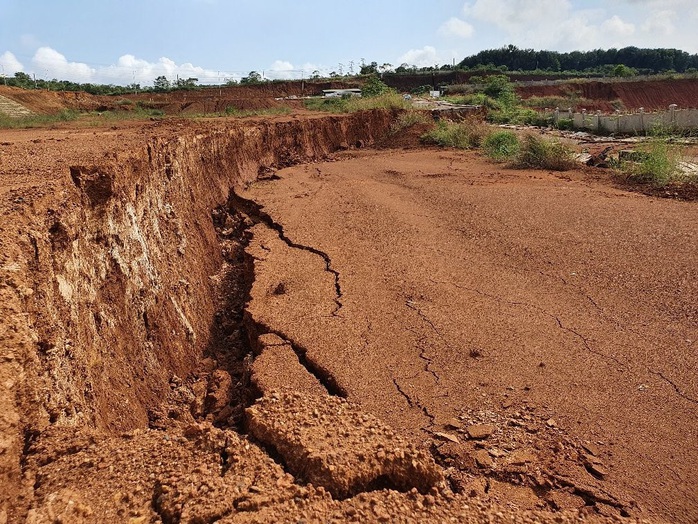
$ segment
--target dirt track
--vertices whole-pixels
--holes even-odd
[[[564,511],[557,514],[528,514],[540,520],[575,519],[580,508],[589,518],[620,515],[689,523],[698,519],[697,398],[695,341],[698,337],[698,209],[694,203],[657,199],[622,191],[578,172],[562,176],[504,169],[472,154],[425,150],[363,150],[387,132],[391,115],[380,113],[337,117],[296,117],[263,121],[121,125],[110,129],[3,132],[0,177],[1,313],[0,418],[0,519],[53,521],[58,514],[70,521],[203,522],[392,520],[525,522],[524,511]],[[242,414],[259,393],[265,397]]]
[[[293,168],[278,173],[282,180],[257,184],[243,196],[263,204],[293,241],[328,253],[342,289],[338,298],[331,280],[311,271],[295,251],[261,234],[255,256],[260,257],[250,310],[257,320],[308,350],[308,356],[330,371],[347,395],[414,438],[430,439],[456,416],[489,412],[500,425],[515,413],[526,411],[539,421],[537,431],[544,433],[558,427],[583,442],[597,443],[608,472],[599,489],[637,501],[643,509],[687,523],[698,519],[696,450],[698,401],[695,346],[698,333],[697,209],[695,204],[663,201],[547,174],[500,169],[470,153],[418,152],[345,154],[341,161]],[[578,472],[550,449],[538,449],[541,469],[575,476]],[[467,464],[470,455],[467,446],[446,444],[444,454]],[[280,296],[268,292],[282,282],[287,293]]]

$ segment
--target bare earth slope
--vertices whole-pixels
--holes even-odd
[[[336,116],[295,114],[286,118],[115,123],[112,127],[0,131],[0,522],[446,522],[638,522],[695,522],[698,517],[696,344],[698,209],[694,203],[662,200],[621,191],[577,172],[566,176],[504,169],[473,154],[424,149],[409,151],[364,149],[386,138],[395,114],[379,111]]]
[[[242,196],[259,202],[291,241],[323,251],[331,261],[332,274],[311,265],[306,251],[291,248],[254,229],[255,279],[249,311],[256,320],[308,352],[307,356],[331,374],[341,391],[406,434],[441,445],[443,459],[468,473],[473,460],[472,449],[437,434],[457,435],[458,420],[491,421],[503,434],[521,412],[529,413],[540,449],[533,449],[535,469],[553,484],[567,478],[573,486],[587,483],[611,504],[687,524],[698,519],[698,383],[696,379],[698,324],[698,208],[695,204],[660,200],[540,173],[502,169],[471,154],[419,151],[347,154],[340,161],[296,167],[279,172],[280,180],[258,183]],[[597,472],[589,461],[576,468],[554,444],[546,448],[547,432],[559,430],[590,446],[603,463]],[[494,450],[495,461],[475,462],[495,479],[511,478],[506,456]],[[546,492],[546,482],[538,483],[537,493]],[[273,293],[283,283],[284,294]]]

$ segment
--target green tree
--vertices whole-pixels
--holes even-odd
[[[501,99],[514,94],[514,89],[508,77],[504,75],[491,75],[486,77],[484,82],[485,84],[484,92],[486,95],[496,99]]]
[[[153,87],[155,91],[168,91],[171,87],[170,81],[164,76],[159,76],[155,79],[153,83]]]
[[[636,70],[627,66],[623,64],[617,64],[613,69],[611,74],[615,77],[631,77],[637,74]]]
[[[369,64],[365,64],[361,66],[360,73],[360,75],[378,74],[378,63],[374,61]]]
[[[388,91],[390,88],[383,82],[380,79],[377,75],[371,75],[368,79],[362,88],[362,97],[372,97],[380,95]]]
[[[261,74],[256,71],[251,71],[248,75],[247,77],[243,77],[240,82],[242,84],[258,84],[262,82],[262,78]]]
[[[178,89],[189,90],[197,88],[198,78],[190,78],[185,79],[177,79],[175,86]]]

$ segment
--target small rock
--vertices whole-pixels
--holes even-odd
[[[599,456],[601,451],[599,447],[595,444],[591,443],[583,443],[582,446],[588,453],[594,456]]]
[[[496,427],[490,424],[475,424],[467,427],[467,431],[470,438],[475,439],[484,439],[489,437],[495,431]]]
[[[590,473],[598,478],[602,478],[602,479],[608,475],[608,471],[605,466],[599,463],[594,463],[592,464],[587,464],[586,467]]]
[[[452,418],[446,423],[446,427],[452,429],[459,429],[463,428],[461,423],[458,419]]]
[[[532,452],[528,450],[517,450],[510,454],[506,461],[506,465],[520,466],[529,463],[536,461],[536,455]]]
[[[546,425],[549,427],[557,427],[557,422],[552,418],[551,418],[546,421]]]
[[[475,461],[477,466],[481,468],[490,468],[494,467],[494,462],[490,456],[487,450],[482,449],[473,453],[473,457]]]
[[[459,443],[459,439],[454,435],[448,433],[442,432],[435,432],[434,435],[440,438],[450,441],[454,443]]]

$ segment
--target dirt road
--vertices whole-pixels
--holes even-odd
[[[564,507],[592,498],[637,514],[688,523],[698,520],[698,355],[698,208],[696,204],[651,198],[574,177],[503,169],[469,153],[419,151],[347,152],[335,161],[288,168],[276,173],[281,179],[256,183],[240,196],[261,203],[267,224],[257,224],[248,250],[255,258],[255,280],[248,309],[255,321],[299,347],[325,382],[405,434],[434,444],[444,464],[454,466],[453,481],[478,468],[490,478],[487,490],[491,498],[535,502],[551,488],[530,471],[574,488],[574,496],[558,504]],[[489,460],[477,456],[478,446],[463,440],[466,425],[478,422],[490,423]],[[530,453],[529,483],[505,467],[512,451]],[[585,452],[570,458],[564,442],[577,444]]]

